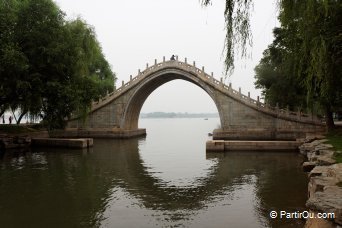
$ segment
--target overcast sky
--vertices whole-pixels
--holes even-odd
[[[94,28],[105,55],[118,79],[116,85],[120,87],[122,80],[128,81],[130,75],[136,76],[138,69],[145,69],[146,63],[152,64],[156,58],[160,62],[165,55],[168,60],[172,54],[177,54],[182,62],[186,56],[189,62],[195,61],[198,67],[204,66],[207,73],[213,72],[217,79],[222,77],[224,68],[222,51],[223,51],[225,32],[224,19],[223,15],[225,0],[213,0],[213,5],[208,7],[202,7],[199,0],[93,0],[54,0],[67,15],[67,19],[74,19],[79,16]],[[254,68],[262,57],[262,53],[273,40],[272,30],[277,24],[277,12],[274,0],[255,0],[251,21],[253,34],[252,58],[247,60],[237,60],[234,73],[225,83],[232,82],[234,89],[241,87],[243,93],[251,92],[251,96],[255,98],[261,92],[254,89]],[[141,112],[163,111],[168,112],[217,112],[214,102],[201,88],[183,80],[175,80],[163,85],[154,91],[147,99]]]

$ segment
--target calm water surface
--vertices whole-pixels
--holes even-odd
[[[300,166],[303,158],[296,153],[261,152],[205,153],[205,141],[209,139],[208,133],[218,127],[219,119],[142,119],[139,126],[147,129],[148,134],[146,138],[123,140],[95,140],[93,148],[86,150],[46,149],[41,148],[28,151],[12,151],[1,155],[0,162],[0,227],[215,227],[303,227],[303,221],[297,219],[289,220],[268,218],[271,210],[292,212],[304,210],[307,191],[307,179]]]

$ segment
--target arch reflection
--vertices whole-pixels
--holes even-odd
[[[304,175],[294,182],[295,186],[291,187],[287,186],[294,176],[298,176],[299,160],[296,154],[250,153],[208,154],[206,159],[215,159],[216,163],[207,175],[197,180],[199,184],[193,187],[185,186],[166,186],[162,179],[157,178],[145,167],[139,152],[139,144],[145,139],[133,139],[129,140],[96,140],[93,150],[85,150],[35,149],[31,151],[15,155],[6,153],[0,162],[0,218],[4,227],[19,227],[27,223],[39,227],[49,225],[49,227],[76,227],[80,226],[91,227],[101,226],[110,216],[110,207],[115,206],[115,190],[121,189],[130,196],[121,200],[130,205],[130,197],[138,201],[141,210],[165,212],[164,218],[174,225],[190,220],[196,223],[196,215],[210,210],[209,205],[222,201],[234,204],[237,192],[251,189],[250,196],[254,201],[253,205],[257,222],[261,226],[272,226],[280,221],[267,220],[267,216],[270,209],[288,210],[295,208],[300,200],[305,201],[306,188]],[[289,195],[293,196],[290,200],[284,201]],[[18,213],[19,208],[26,213]]]

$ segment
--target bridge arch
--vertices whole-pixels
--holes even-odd
[[[82,137],[104,137],[125,138],[145,134],[145,129],[138,129],[138,120],[141,109],[146,99],[155,89],[168,82],[177,79],[185,80],[198,86],[204,90],[213,100],[217,108],[220,117],[221,129],[214,132],[214,138],[219,139],[256,139],[261,140],[268,139],[293,139],[301,137],[307,133],[320,131],[324,130],[324,126],[319,118],[310,114],[306,114],[299,111],[295,112],[288,110],[280,109],[277,107],[271,107],[257,99],[252,99],[249,94],[247,96],[242,93],[240,87],[238,91],[218,80],[213,77],[213,74],[209,75],[205,73],[204,68],[200,69],[195,66],[195,62],[191,65],[187,63],[187,59],[183,62],[176,60],[165,61],[164,57],[163,62],[159,63],[155,60],[154,65],[150,66],[147,65],[145,71],[139,71],[136,77],[131,77],[127,83],[122,82],[122,86],[113,92],[102,98],[98,101],[93,102],[88,118],[85,122],[80,117],[75,117],[68,120],[68,131],[62,133],[63,137],[67,136]]]
[[[170,68],[163,69],[152,74],[145,78],[137,87],[134,92],[131,96],[127,103],[126,107],[124,111],[122,121],[120,127],[124,129],[138,129],[138,121],[141,109],[146,100],[152,92],[164,84],[174,80],[179,79],[187,81],[199,87],[205,91],[211,98],[214,102],[219,113],[220,119],[221,121],[222,112],[219,107],[215,94],[211,88],[202,80],[200,80],[196,74],[192,72],[188,72],[174,67],[168,67]]]

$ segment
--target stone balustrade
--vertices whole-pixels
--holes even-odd
[[[223,80],[217,80],[212,73],[210,75],[205,72],[203,67],[200,69],[196,67],[195,60],[192,65],[187,63],[189,59],[185,58],[185,62],[179,61],[177,56],[176,60],[165,61],[165,57],[163,57],[163,61],[158,63],[156,58],[153,65],[146,64],[146,69],[142,71],[139,68],[137,76],[134,77],[130,76],[130,80],[125,83],[123,82],[121,87],[110,93],[107,96],[103,97],[98,101],[92,103],[92,111],[98,109],[107,104],[124,93],[129,90],[150,75],[156,72],[165,68],[175,68],[187,71],[192,73],[201,79],[214,88],[244,104],[252,107],[266,113],[277,116],[279,118],[294,120],[302,122],[310,122],[321,123],[320,119],[310,114],[306,114],[301,112],[297,112],[291,111],[287,109],[280,109],[277,107],[272,107],[261,102],[260,101],[258,96],[257,100],[250,97],[250,93],[246,96],[241,92],[241,88],[238,90],[233,89],[231,83],[228,85],[224,84]]]

